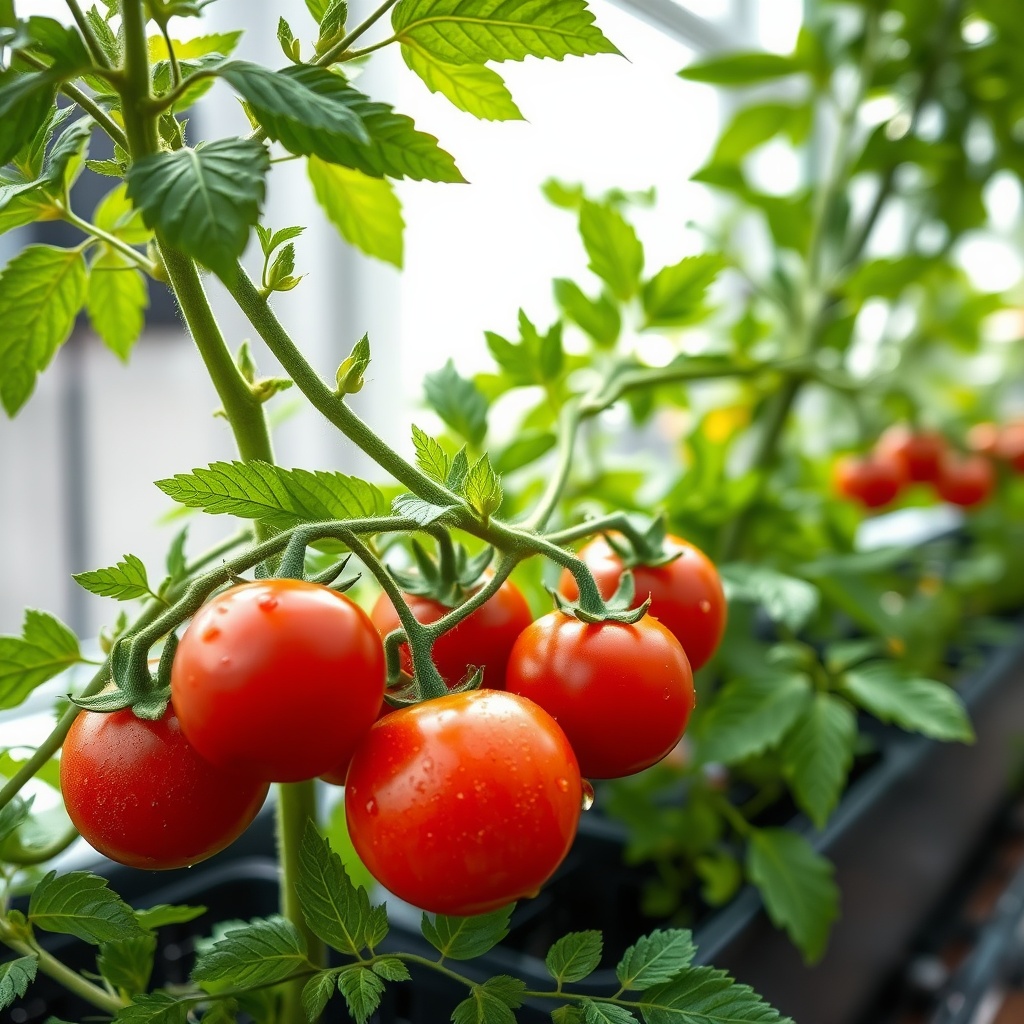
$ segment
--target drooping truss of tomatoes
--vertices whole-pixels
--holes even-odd
[[[75,720],[65,740],[60,761],[61,789],[69,816],[86,841],[103,855],[131,867],[153,870],[179,868],[200,862],[230,845],[253,820],[267,796],[268,783],[224,771],[200,757],[185,738],[171,706],[159,721],[142,721],[129,709],[106,713],[83,711]]]
[[[706,663],[717,648],[725,629],[727,617],[727,604],[721,581],[714,564],[699,548],[676,536],[668,535],[665,539],[665,552],[679,554],[672,561],[654,566],[638,565],[632,568],[635,586],[634,609],[650,597],[649,614],[660,621],[682,644],[691,667],[695,671]],[[623,572],[623,561],[603,537],[597,537],[581,549],[579,556],[591,570],[603,598],[608,599],[614,594]],[[578,599],[578,589],[574,576],[565,568],[560,577],[559,591],[570,600]]]
[[[521,591],[507,579],[492,597],[451,630],[442,635],[432,646],[432,659],[446,685],[453,687],[462,680],[470,666],[484,669],[483,686],[502,688],[509,655],[518,635],[532,620],[530,609]],[[424,625],[436,622],[452,609],[431,597],[403,594],[415,618]],[[382,638],[401,625],[398,616],[387,594],[381,594],[369,615]],[[412,672],[411,654],[406,644],[401,647],[402,668],[408,673]]]
[[[563,731],[544,710],[522,697],[489,688],[447,695],[392,712],[374,725],[352,757],[346,784],[346,816],[352,841],[363,863],[379,882],[401,899],[430,912],[464,916],[488,912],[522,898],[534,896],[561,863],[574,839],[581,810],[582,783],[576,759]]]
[[[947,440],[941,433],[933,430],[913,430],[909,426],[898,424],[886,429],[875,444],[875,455],[884,460],[892,460],[901,469],[906,480],[922,482],[934,482],[938,477],[941,463],[949,447]]]
[[[292,579],[272,579],[241,585],[219,594],[200,609],[181,638],[172,666],[171,691],[183,732],[199,753],[213,764],[266,781],[291,782],[310,779],[335,768],[346,759],[375,720],[381,708],[385,679],[384,647],[368,616],[347,597],[324,586]]]
[[[880,508],[892,502],[899,494],[907,478],[903,463],[892,457],[871,454],[863,457],[852,455],[839,456],[832,468],[833,489],[840,495],[855,501],[870,509]]]
[[[506,689],[536,702],[553,716],[569,738],[584,777],[602,779],[631,775],[653,765],[667,755],[681,739],[695,703],[692,672],[682,645],[666,627],[647,614],[634,625],[610,621],[590,625],[558,610],[537,620],[522,633],[512,652],[506,677]]]

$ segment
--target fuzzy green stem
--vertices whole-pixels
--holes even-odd
[[[37,961],[39,971],[58,982],[66,989],[106,1013],[115,1014],[127,1004],[118,996],[110,993],[84,978],[48,952],[28,942],[10,935],[6,926],[0,924],[0,940],[19,955],[34,957]]]
[[[76,827],[72,826],[45,846],[24,846],[17,835],[9,837],[0,849],[0,858],[5,863],[18,865],[22,867],[43,864],[66,850],[80,835]]]
[[[65,0],[74,20],[82,34],[92,57],[98,66],[105,69],[111,66],[91,27],[82,10],[76,0]]]
[[[122,98],[122,115],[130,152],[134,159],[157,152],[160,147],[156,121],[146,109],[151,97],[150,90],[150,72],[146,29],[147,19],[143,0],[121,0],[122,32],[124,39],[124,79],[120,90]]]
[[[75,214],[68,205],[62,205],[62,218],[68,223],[73,225],[91,237],[104,243],[128,259],[137,267],[152,276],[156,268],[147,258],[125,242]]]

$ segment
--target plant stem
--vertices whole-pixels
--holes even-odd
[[[302,912],[296,884],[300,875],[300,857],[301,841],[308,822],[317,823],[315,779],[303,782],[279,784],[277,788],[277,837],[281,879],[280,907],[282,915],[296,927],[304,938],[309,960],[319,968],[327,965],[327,952],[324,944],[309,927]],[[284,987],[285,1012],[283,1018],[287,1022],[306,1020],[301,1008],[302,983],[289,982]]]
[[[150,90],[150,74],[146,28],[147,20],[143,0],[121,0],[122,31],[124,39],[124,80],[120,90],[122,98],[122,115],[131,155],[135,159],[157,152],[160,148],[156,122],[146,109],[151,97]]]
[[[140,269],[152,276],[156,268],[147,258],[127,243],[75,214],[68,205],[61,205],[62,218],[88,235],[106,244],[130,260]]]
[[[178,60],[174,48],[173,42],[166,22],[160,22],[159,27],[167,48],[171,74],[171,85],[172,89],[176,89],[181,86],[182,80]]]
[[[18,865],[23,867],[45,863],[66,850],[80,836],[77,828],[71,826],[68,830],[45,846],[24,846],[16,835],[9,838],[0,848],[0,854],[5,863]]]
[[[19,955],[36,958],[39,971],[60,983],[66,989],[106,1013],[115,1014],[127,1004],[118,996],[106,991],[83,977],[46,951],[23,940],[10,935],[6,926],[0,923],[0,940]]]
[[[386,0],[361,23],[317,59],[315,63],[326,66],[332,63],[350,47],[353,42],[359,38],[389,10],[396,4],[398,0]]]
[[[76,23],[84,38],[91,55],[98,66],[102,68],[110,68],[110,63],[106,56],[84,14],[76,0],[66,0],[67,5]]]

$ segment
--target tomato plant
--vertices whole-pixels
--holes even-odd
[[[348,598],[324,586],[293,579],[272,579],[236,586],[216,596],[198,612],[183,635],[171,669],[171,695],[185,735],[199,753],[214,765],[266,781],[294,782],[315,777],[337,767],[354,748],[377,717],[384,693],[384,655],[380,640],[366,613]]]
[[[616,778],[642,771],[665,757],[681,739],[695,703],[692,672],[681,644],[666,627],[649,615],[632,624],[619,622],[586,623],[557,610],[539,619],[521,634],[512,652],[506,678],[506,689],[536,702],[551,714],[568,736],[584,776],[597,779]]]
[[[346,782],[346,817],[354,846],[371,873],[392,893],[428,911],[459,916],[485,913],[522,898],[534,896],[563,860],[576,834],[582,799],[580,771],[568,739],[550,715],[535,703],[510,693],[482,690],[452,694],[396,711],[377,722],[353,755]]]
[[[75,720],[64,743],[60,766],[60,784],[67,811],[80,833],[96,850],[119,863],[148,870],[178,868],[201,862],[231,844],[250,825],[266,798],[269,783],[233,773],[204,760],[185,739],[173,706],[158,721],[143,721],[128,709],[109,713],[83,712]]]
[[[632,607],[637,607],[650,598],[649,614],[660,621],[680,641],[693,671],[702,667],[714,653],[724,633],[727,617],[727,605],[721,581],[712,561],[695,546],[680,538],[669,535],[664,539],[663,560],[657,564],[630,563],[635,592]],[[619,585],[624,568],[623,557],[615,551],[605,538],[597,538],[583,547],[578,554],[591,571],[604,598],[610,600]],[[558,588],[568,599],[575,600],[579,595],[575,579],[569,570],[563,569]]]
[[[503,685],[508,658],[517,637],[533,618],[523,594],[511,581],[505,581],[492,596],[455,627],[438,638],[432,646],[432,658],[444,682],[450,687],[457,685],[471,667],[484,669],[483,685],[500,689]],[[422,595],[402,594],[417,621],[425,625],[433,624],[452,609],[434,598]],[[371,621],[383,637],[401,625],[394,605],[386,594],[380,594],[370,613]],[[403,670],[412,674],[412,660],[408,645],[402,645],[401,652]]]

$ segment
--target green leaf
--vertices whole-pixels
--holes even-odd
[[[48,613],[26,609],[21,637],[0,636],[0,708],[13,708],[22,703],[35,688],[81,660],[77,638],[64,624]]]
[[[519,978],[508,975],[498,975],[487,979],[478,987],[489,995],[498,999],[510,1008],[515,1009],[522,1005],[527,986],[525,982]]]
[[[375,961],[372,966],[373,971],[385,980],[398,982],[412,980],[408,969],[404,963],[396,957],[383,957]]]
[[[621,329],[621,316],[615,303],[602,293],[595,301],[586,296],[573,281],[566,279],[556,279],[553,283],[555,299],[565,315],[593,339],[600,347],[612,347],[618,339]]]
[[[369,136],[361,118],[341,97],[355,91],[349,90],[342,79],[323,68],[300,68],[277,71],[244,61],[232,61],[218,67],[217,73],[245,98],[253,114],[271,139],[281,142],[290,152],[303,155],[317,155],[329,159],[330,144],[336,138],[351,139],[365,144],[369,142]],[[324,94],[311,88],[307,82],[317,82],[323,77],[336,81],[340,87],[336,93]]]
[[[583,1012],[578,1006],[567,1004],[556,1008],[551,1011],[551,1016],[553,1024],[585,1024]]]
[[[498,6],[491,0],[399,0],[392,13],[392,25],[399,42],[406,45],[417,45],[437,60],[451,64],[483,65],[490,61],[521,60],[528,56],[561,59],[566,56],[619,52],[594,24],[594,18],[583,0],[552,0],[539,4],[531,0],[508,0]]]
[[[192,1002],[179,999],[164,991],[156,991],[148,994],[142,994],[135,996],[132,1004],[119,1010],[114,1018],[117,1024],[187,1024]]]
[[[100,13],[95,5],[87,10],[85,14],[86,20],[101,50],[111,66],[119,66],[122,56],[120,43],[107,21]]]
[[[557,440],[555,434],[549,431],[534,432],[528,431],[522,433],[496,454],[494,461],[494,471],[501,475],[511,472],[535,461],[555,447]]]
[[[587,266],[606,283],[616,297],[623,301],[631,298],[637,292],[644,261],[643,249],[635,230],[613,206],[586,200],[581,205],[579,219],[579,231],[590,262]]]
[[[603,953],[603,937],[601,932],[596,929],[569,933],[558,940],[551,946],[545,959],[546,967],[553,978],[560,983],[579,981],[588,976],[598,967]]]
[[[616,975],[624,988],[645,990],[652,986],[671,979],[691,963],[696,951],[690,931],[685,929],[658,929],[640,939],[626,950],[616,968]]]
[[[879,661],[860,666],[847,672],[841,679],[841,690],[858,705],[885,722],[891,722],[907,730],[921,733],[937,740],[970,743],[976,738],[961,699],[947,684],[929,679],[910,676],[896,664]]]
[[[465,445],[452,457],[452,461],[446,482],[446,487],[456,493],[461,493],[469,467]]]
[[[181,924],[191,922],[206,913],[207,908],[203,906],[169,905],[161,904],[135,912],[140,925],[145,929],[152,930],[171,924]]]
[[[813,689],[808,677],[800,672],[768,671],[762,676],[730,680],[716,695],[712,704],[701,721],[700,738],[700,756],[703,761],[729,764],[738,762],[777,746],[799,717],[804,714],[811,700]]]
[[[13,416],[29,397],[34,387],[37,374],[47,367],[57,350],[71,334],[77,314],[87,299],[87,269],[82,252],[32,244],[12,258],[0,276],[0,323],[4,324],[0,337],[0,400],[9,416]]]
[[[270,165],[267,147],[257,141],[234,138],[218,140],[195,149],[189,148],[149,155],[138,160],[129,169],[127,177],[127,196],[142,213],[146,225],[159,233],[172,247],[179,248],[227,280],[232,277],[236,260],[243,252],[252,226],[256,224],[265,194],[265,177]]]
[[[308,160],[308,172],[318,201],[328,217],[347,241],[368,255],[373,256],[401,268],[403,259],[403,236],[404,222],[399,201],[390,182],[381,178],[371,177],[357,170],[326,162],[314,156]]]
[[[248,462],[221,462],[157,482],[157,486],[174,500],[188,507],[200,508],[210,514],[224,514],[253,519],[284,530],[303,523],[387,515],[389,510],[385,498],[375,486],[357,478],[334,472],[282,468],[255,460]]]
[[[331,971],[321,971],[313,976],[303,987],[302,996],[302,1004],[307,1020],[312,1021],[319,1020],[328,1002],[334,993],[336,986],[336,974]]]
[[[766,567],[741,564],[719,565],[719,570],[728,600],[746,601],[761,604],[768,615],[775,621],[783,623],[794,632],[800,631],[817,611],[820,601],[820,593],[813,584]]]
[[[126,185],[122,182],[109,191],[98,204],[93,214],[93,221],[97,227],[132,245],[146,244],[152,237],[152,232],[145,225],[140,212],[132,207],[126,196]]]
[[[646,326],[670,326],[687,324],[702,311],[702,304],[708,288],[726,265],[725,259],[718,254],[709,253],[685,258],[678,263],[663,268],[643,286],[642,295]]]
[[[109,889],[107,880],[87,872],[77,871],[58,876],[56,871],[50,871],[35,887],[30,900],[28,916],[33,926],[48,931],[74,935],[92,944],[130,939],[144,934],[131,909],[118,895]]]
[[[372,970],[366,967],[354,966],[342,971],[337,978],[338,987],[344,997],[350,1012],[359,1024],[365,1024],[370,1015],[377,1009],[384,989],[384,983]]]
[[[440,483],[445,483],[451,468],[451,460],[440,444],[420,428],[413,424],[412,433],[417,465],[430,477]]]
[[[736,983],[723,971],[708,967],[693,967],[676,979],[646,991],[641,999],[640,1006],[646,1024],[794,1024],[789,1018],[784,1018],[748,986]]]
[[[368,135],[362,140],[342,135],[319,135],[312,152],[323,160],[353,168],[373,177],[384,176],[453,183],[465,182],[452,156],[440,147],[434,136],[417,130],[411,118],[397,113],[387,104],[373,100],[349,86],[341,76],[307,65],[284,70],[283,75],[302,84],[324,101],[343,105],[358,116]]]
[[[34,797],[24,799],[17,795],[0,810],[0,843],[13,834],[30,818],[30,813]]]
[[[596,1003],[589,999],[582,1002],[583,1015],[585,1024],[636,1024],[636,1018],[629,1010],[623,1007],[608,1003]]]
[[[90,269],[86,302],[86,306],[93,328],[110,350],[125,362],[142,332],[149,300],[145,277],[135,267],[126,265],[118,258],[97,260]]]
[[[425,527],[439,520],[457,506],[452,505],[441,506],[430,503],[410,493],[397,495],[392,503],[392,514],[412,519],[421,526]]]
[[[408,67],[417,74],[431,92],[442,94],[457,108],[485,120],[516,120],[524,118],[500,75],[492,69],[482,64],[453,64],[438,60],[420,46],[411,43],[400,45],[401,53]]]
[[[457,1005],[451,1016],[452,1024],[515,1024],[516,1019],[514,1014],[507,1004],[486,991],[482,986],[473,986],[470,996]]]
[[[784,131],[796,136],[793,142],[799,142],[805,132],[811,113],[810,104],[795,105],[775,102],[747,106],[740,109],[719,137],[711,162],[715,164],[735,164],[740,162],[747,154]]]
[[[39,962],[35,956],[25,956],[0,963],[0,1009],[4,1009],[10,1006],[16,998],[24,997],[30,983],[35,979]]]
[[[830,862],[815,851],[805,838],[787,829],[754,829],[748,848],[746,868],[749,879],[759,889],[769,916],[775,925],[784,929],[809,963],[819,960],[825,950],[830,929],[839,912],[839,892],[833,878],[834,868]]]
[[[761,52],[727,54],[691,64],[679,72],[680,77],[691,81],[728,86],[746,86],[804,72],[809,69],[804,63],[793,56]]]
[[[129,600],[144,597],[152,593],[144,564],[136,555],[128,554],[113,567],[73,574],[72,578],[86,590],[99,596],[110,597],[120,600]]]
[[[357,956],[365,946],[365,931],[370,912],[369,898],[365,890],[354,887],[341,860],[311,823],[307,823],[300,846],[299,857],[299,875],[296,888],[304,918],[315,934],[330,946],[342,952]]]
[[[471,506],[485,521],[501,507],[503,496],[502,484],[491,467],[489,457],[485,454],[471,466],[464,483],[464,495]]]
[[[124,990],[128,995],[133,996],[146,991],[148,987],[153,968],[157,940],[155,935],[147,934],[136,938],[104,943],[100,948],[97,958],[97,967],[102,977],[116,989]]]
[[[293,924],[282,917],[273,917],[254,920],[242,927],[229,930],[199,957],[192,973],[192,979],[198,982],[223,981],[238,987],[269,985],[280,981],[309,966],[304,939]]]
[[[44,121],[54,105],[59,76],[51,71],[20,73],[10,69],[0,74],[0,165],[7,163],[31,140],[39,125]]]
[[[459,374],[453,360],[449,359],[442,368],[426,375],[424,379],[424,390],[427,403],[445,423],[473,445],[479,445],[486,435],[488,405],[487,400],[474,383]]]
[[[441,915],[423,915],[421,925],[422,935],[445,957],[457,960],[469,960],[481,955],[505,938],[508,933],[508,923],[514,904],[489,913],[470,917],[456,917]]]
[[[844,788],[852,762],[857,736],[856,716],[847,702],[831,694],[817,693],[790,730],[782,746],[783,767],[798,805],[805,811],[818,828],[824,827]]]

